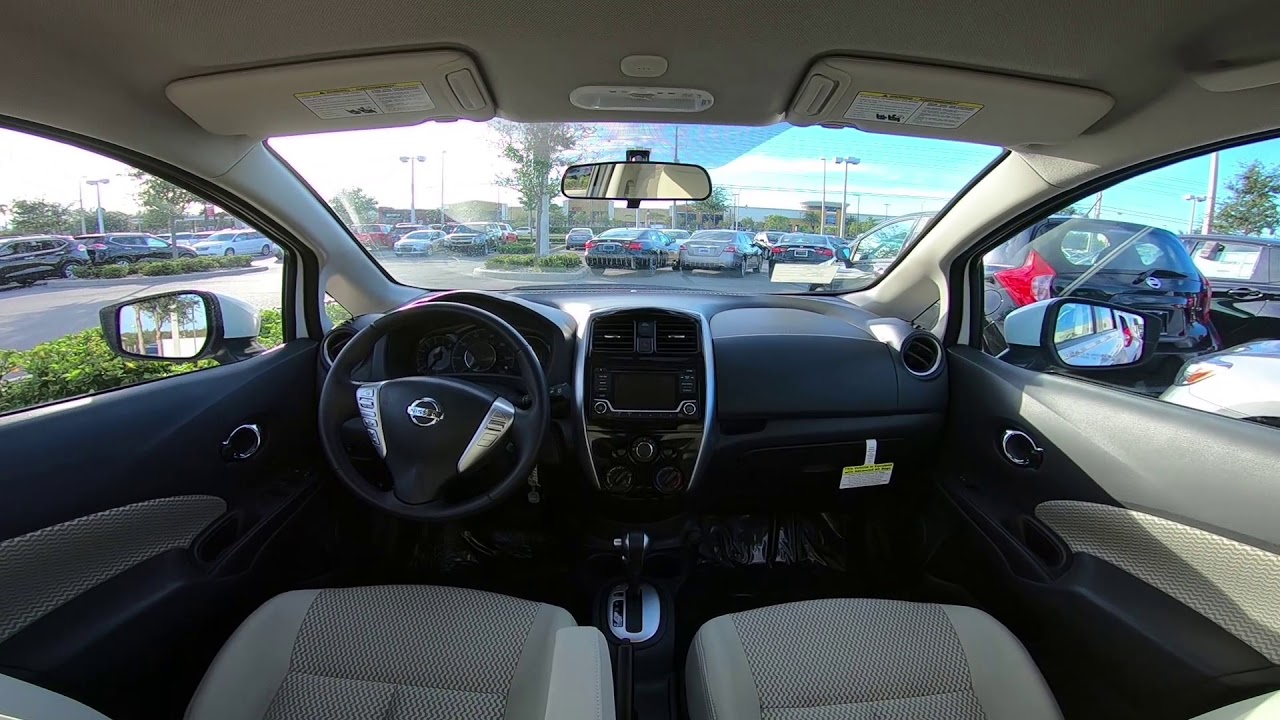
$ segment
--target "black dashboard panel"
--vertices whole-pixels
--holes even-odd
[[[745,308],[727,310],[711,317],[710,325],[715,352],[718,416],[724,419],[816,417],[851,417],[897,413],[898,409],[898,379],[891,350],[867,331],[837,318],[793,308]]]

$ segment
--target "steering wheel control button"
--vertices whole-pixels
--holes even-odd
[[[631,449],[631,454],[634,460],[644,463],[653,460],[657,453],[657,449],[653,441],[646,438],[642,438],[635,441]]]
[[[605,478],[605,489],[612,492],[625,492],[631,488],[633,477],[632,471],[625,467],[619,466],[615,466],[608,471]]]
[[[688,417],[692,417],[697,415],[698,409],[697,403],[690,401],[685,401],[679,407],[679,411],[681,415]]]
[[[373,398],[376,394],[375,388],[371,386],[362,386],[357,389],[356,394],[358,398]]]
[[[369,409],[373,409],[375,405],[374,399],[370,397],[361,397],[358,399],[358,403],[361,408]]]
[[[362,419],[364,424],[366,428],[378,428],[378,423],[375,417],[363,417]]]
[[[660,492],[666,494],[677,492],[683,489],[684,481],[683,476],[679,469],[668,466],[659,469],[656,473],[654,479],[654,487]]]

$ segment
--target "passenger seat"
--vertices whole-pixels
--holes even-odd
[[[911,718],[934,720],[1034,720],[1062,718],[1058,707],[1038,669],[1022,645],[1004,626],[982,611],[967,607],[870,599],[832,599],[785,604],[723,616],[705,623],[694,637],[686,664],[687,703],[691,720],[791,720],[822,717]]]

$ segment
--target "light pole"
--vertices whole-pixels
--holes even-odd
[[[440,222],[442,225],[446,222],[445,217],[445,157],[446,151],[442,150],[440,168],[441,176],[440,199]]]
[[[1213,219],[1217,210],[1216,206],[1217,184],[1219,165],[1219,152],[1213,152],[1210,156],[1210,162],[1207,191],[1206,193],[1207,203],[1202,223],[1202,233],[1207,234],[1212,232]]]
[[[426,159],[425,156],[420,155],[416,156],[399,156],[400,162],[409,164],[410,168],[410,223],[416,224],[416,190],[415,163],[425,163]]]
[[[101,197],[100,187],[104,184],[109,184],[110,180],[105,178],[103,179],[89,180],[85,183],[95,187],[97,206],[97,217],[98,233],[103,235],[104,231],[104,218]]]
[[[820,214],[820,235],[825,235],[826,201],[827,158],[821,158],[823,167],[822,176],[822,192]]]
[[[739,214],[739,209],[740,193],[735,192],[733,197],[734,201],[733,216],[733,229],[738,230]]]
[[[884,205],[885,211],[884,216],[886,220],[889,219],[889,203],[885,202]]]
[[[856,165],[860,163],[860,159],[856,157],[847,156],[835,158],[836,165],[844,165],[844,176],[842,196],[842,202],[839,216],[840,218],[840,227],[839,238],[845,239],[846,228],[848,169],[850,165]]]
[[[1186,194],[1183,199],[1191,202],[1191,209],[1188,230],[1189,234],[1195,232],[1196,209],[1199,202],[1203,202],[1207,199],[1205,195]]]
[[[855,193],[856,202],[855,223],[856,224],[860,223],[861,219],[860,207],[861,201],[861,193]]]
[[[80,223],[81,235],[87,234],[86,223],[84,213],[83,186],[84,178],[82,175],[78,184]]]

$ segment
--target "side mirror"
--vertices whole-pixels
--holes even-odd
[[[100,323],[105,341],[114,353],[127,359],[151,361],[188,362],[210,359],[223,363],[244,359],[263,351],[257,343],[260,327],[259,311],[251,305],[233,297],[200,290],[182,290],[152,295],[108,306],[100,309]]]
[[[847,267],[852,267],[852,249],[847,245],[841,245],[837,251],[837,256],[843,263]]]
[[[1079,373],[1135,368],[1153,358],[1161,331],[1159,318],[1120,305],[1079,298],[1055,298],[1034,303],[1014,310],[1004,319],[1004,337],[1009,346],[1006,359],[1014,363],[1037,369],[1056,368]]]

